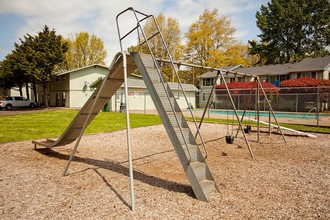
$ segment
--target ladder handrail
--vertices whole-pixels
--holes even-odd
[[[195,123],[196,130],[198,134],[205,152],[205,156],[204,159],[206,159],[208,155],[208,151],[206,147],[205,143],[201,135],[200,130],[197,124],[197,122],[195,116],[194,116],[190,105],[189,104],[188,99],[182,85],[180,78],[176,69],[174,65],[173,58],[170,54],[170,52],[167,46],[163,36],[161,32],[158,24],[153,15],[152,17],[154,20],[156,26],[159,33],[164,47],[169,58],[170,62],[178,81],[178,85],[179,85],[183,94],[185,100],[187,104],[189,112],[193,119],[194,125]],[[149,47],[150,53],[151,51]]]
[[[135,10],[131,7],[118,14],[116,18],[118,35],[120,40],[120,46],[122,50],[122,41],[124,37],[121,37],[119,27],[118,19],[120,15],[127,11],[131,10],[133,13],[136,19],[137,23],[136,27],[132,29],[129,33],[125,35],[125,38],[129,34],[133,32],[135,30],[139,28],[141,29],[141,32],[150,53],[153,61],[155,65],[162,84],[164,89],[171,108],[174,113],[175,111],[166,87],[165,88],[165,84],[169,87],[169,85],[168,84],[164,82],[164,80],[161,74],[161,71],[159,67],[156,59],[152,51],[145,33],[143,29],[140,24],[140,21],[142,21],[148,18],[152,17],[155,23],[159,33],[161,34],[161,33],[158,25],[153,15],[147,15]],[[187,151],[189,155],[188,164],[191,162],[191,154],[186,140],[183,138]],[[143,19],[139,20],[137,16],[137,13],[141,14],[145,16]],[[178,126],[182,137],[184,137],[183,131],[181,127],[182,126]],[[180,124],[176,114],[174,114],[175,119],[178,125]],[[168,53],[168,50],[165,43],[165,46]],[[161,35],[162,39],[163,41],[163,39],[162,35]]]

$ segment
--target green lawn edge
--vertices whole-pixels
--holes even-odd
[[[49,111],[11,115],[0,116],[0,123],[4,126],[0,126],[0,144],[2,143],[49,138],[54,138],[59,137],[74,118],[78,112],[77,110],[53,110]],[[90,124],[85,131],[85,134],[89,134],[103,132],[109,132],[126,129],[126,117],[124,113],[100,112]],[[146,126],[157,125],[162,123],[159,115],[130,114],[130,124],[131,128],[134,128]]]
[[[14,142],[28,140],[33,140],[47,138],[55,138],[60,136],[78,112],[78,110],[50,110],[48,111],[0,116],[0,140],[0,144],[10,142]],[[111,132],[126,129],[126,118],[124,113],[104,112],[100,112],[87,128],[84,134],[88,134],[104,132]],[[148,114],[140,114],[132,113],[130,116],[131,128],[135,128],[154,125],[158,125],[162,123],[160,118],[158,115]],[[289,128],[301,131],[321,133],[330,133],[330,127],[321,127],[281,123],[280,125]],[[238,125],[237,121],[222,119],[205,118],[204,122],[208,123],[231,124]],[[187,121],[193,121],[192,117],[187,117]],[[256,126],[256,122],[251,122],[250,126]],[[198,124],[201,118],[196,118]]]

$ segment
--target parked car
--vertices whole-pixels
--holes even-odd
[[[33,101],[21,96],[7,96],[2,100],[0,102],[0,109],[5,108],[6,110],[10,110],[14,108],[20,108],[27,107],[34,108],[36,107],[36,103]]]

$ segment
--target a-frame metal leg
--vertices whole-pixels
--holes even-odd
[[[256,82],[256,80],[254,77],[254,81],[251,88],[248,100],[249,106],[250,107],[252,92],[253,94],[253,89]],[[244,117],[245,117],[247,105],[245,103],[245,108],[242,114],[241,120],[241,124],[242,124]],[[236,133],[235,137],[237,137],[240,129],[240,126]]]
[[[286,144],[287,142],[280,126],[275,115],[270,103],[264,90],[260,82],[259,78],[257,78],[257,81],[260,88],[265,98],[269,108],[273,116],[277,126],[278,126],[278,130],[279,129],[282,136]],[[270,124],[270,121],[269,122]]]
[[[254,157],[251,147],[247,138],[244,132],[239,116],[238,116],[235,104],[230,93],[226,82],[223,75],[222,71],[220,69],[220,75],[223,81],[227,92],[233,108],[234,112],[236,116],[236,118],[239,124],[239,127],[243,135],[245,141],[247,145],[251,158],[255,158]]]

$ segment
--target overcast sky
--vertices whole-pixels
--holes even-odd
[[[116,15],[127,8],[132,7],[137,10],[147,14],[158,15],[161,11],[167,17],[172,17],[178,20],[183,33],[187,31],[190,25],[198,19],[205,9],[218,9],[220,15],[226,15],[231,21],[232,26],[236,29],[236,38],[246,44],[248,40],[257,39],[260,32],[256,25],[255,13],[260,10],[261,5],[266,5],[268,0],[0,0],[0,60],[3,60],[6,55],[14,48],[14,42],[18,42],[27,33],[34,35],[41,30],[46,25],[55,30],[59,34],[66,38],[71,34],[78,33],[82,31],[86,31],[99,37],[103,40],[108,53],[107,63],[110,63],[115,53],[120,51],[116,23]],[[120,20],[121,31],[124,33],[126,29],[132,27],[136,23],[132,17],[123,16]],[[127,39],[125,47],[136,43],[136,37],[131,39]]]

